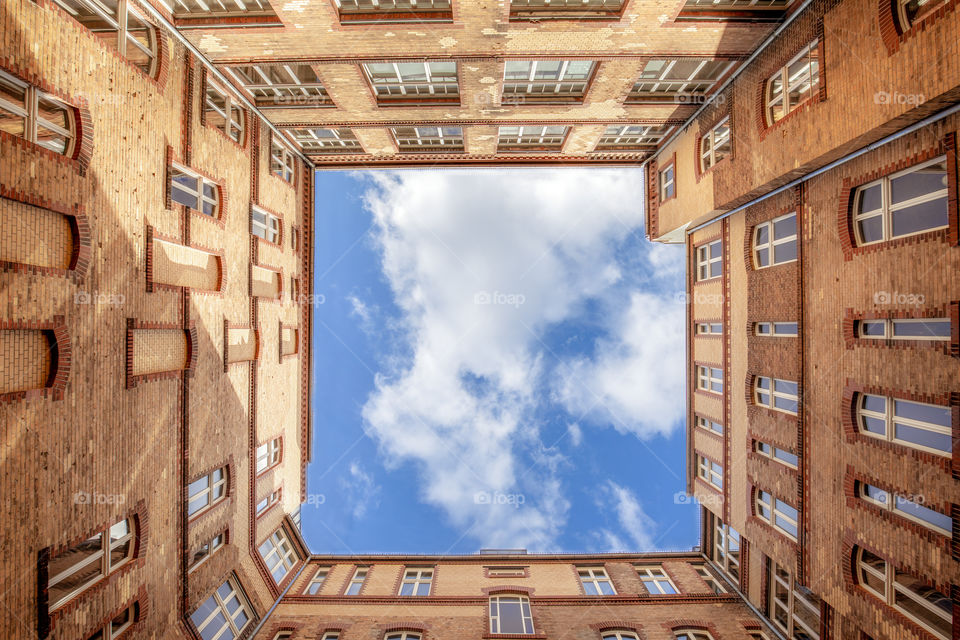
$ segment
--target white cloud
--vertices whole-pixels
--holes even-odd
[[[653,535],[657,525],[644,511],[640,502],[631,490],[610,480],[601,488],[600,505],[615,513],[620,533],[614,532],[608,529],[601,529],[596,535],[607,551],[622,551],[641,552],[655,550]]]
[[[354,294],[349,294],[347,300],[351,306],[351,310],[350,315],[357,318],[360,322],[359,326],[365,333],[370,334],[374,332],[375,326],[374,320],[379,310],[376,305],[369,305]]]
[[[403,340],[397,349],[410,357],[377,376],[376,387],[362,410],[368,433],[376,439],[390,464],[414,462],[420,474],[422,499],[444,510],[450,522],[484,545],[552,549],[570,510],[557,472],[563,457],[541,443],[535,415],[545,372],[544,347],[539,341],[544,328],[575,316],[587,298],[601,296],[623,277],[613,248],[642,224],[640,174],[635,170],[580,170],[402,172],[377,174],[366,197],[385,274],[403,318]]]
[[[582,442],[583,436],[582,430],[580,426],[575,423],[571,423],[568,427],[567,431],[570,438],[570,442],[573,447],[579,447]]]
[[[376,483],[372,474],[365,471],[359,462],[353,461],[348,468],[349,476],[341,478],[340,483],[342,489],[346,492],[348,501],[351,505],[351,511],[354,519],[362,519],[370,508],[378,508],[380,501],[381,486]]]

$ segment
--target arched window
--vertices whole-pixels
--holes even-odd
[[[943,0],[897,0],[897,17],[901,31],[906,31],[909,29],[932,10],[945,1]]]
[[[952,456],[952,412],[949,406],[924,403],[897,398],[871,394],[860,394],[856,399],[857,424],[860,432],[869,436],[893,442],[916,449],[944,456]]]
[[[385,634],[384,640],[421,640],[422,634],[418,632],[404,631],[396,631]]]
[[[601,640],[638,640],[638,637],[635,632],[630,631],[610,630],[601,632]]]
[[[56,153],[70,157],[74,155],[76,141],[76,111],[73,107],[32,85],[0,70],[0,118],[3,122],[3,131],[26,140]]]
[[[820,63],[820,50],[817,40],[814,40],[784,66],[767,80],[764,93],[765,115],[768,126],[775,123],[797,108],[804,102],[813,96],[815,88],[819,85]]]
[[[158,41],[156,28],[139,17],[130,6],[128,0],[114,0],[114,2],[97,2],[93,0],[54,0],[75,19],[105,43],[117,49],[120,53],[142,71],[152,77],[156,74],[158,58]]]
[[[138,532],[135,518],[126,518],[105,529],[98,531],[82,542],[53,557],[49,562],[47,587],[51,612],[114,572],[134,557]]]
[[[683,630],[675,631],[674,639],[678,640],[713,640],[713,636],[709,632],[702,630],[686,629],[688,630]]]

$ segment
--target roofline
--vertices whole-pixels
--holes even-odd
[[[487,563],[501,561],[505,562],[561,560],[583,561],[588,560],[645,560],[659,558],[701,558],[700,551],[690,551],[662,551],[635,553],[559,553],[531,552],[523,554],[400,554],[385,553],[381,554],[311,554],[307,562],[322,561],[345,562],[369,561],[373,562],[392,561],[423,561],[432,560],[444,562],[468,562]]]

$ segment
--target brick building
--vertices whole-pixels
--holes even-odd
[[[960,97],[960,19],[957,0],[561,0],[378,0],[120,0],[3,0],[0,9],[0,387],[3,589],[0,627],[5,638],[230,637],[416,640],[493,637],[722,640],[732,638],[958,638],[960,425],[960,298],[955,105]],[[686,243],[688,256],[689,426],[688,490],[703,503],[702,555],[378,557],[311,556],[298,531],[311,440],[309,390],[315,168],[463,165],[640,165],[648,177],[647,232],[651,240]]]

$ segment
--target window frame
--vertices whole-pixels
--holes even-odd
[[[652,564],[637,564],[633,566],[649,595],[654,596],[662,596],[681,595],[681,591],[677,587],[668,573],[667,573],[662,564],[656,563]],[[667,593],[659,582],[666,582],[672,589],[674,593]],[[656,588],[656,592],[653,591],[649,583],[653,583]],[[656,571],[660,575],[655,575]]]
[[[291,537],[283,526],[281,526],[256,547],[259,555],[275,583],[279,585],[289,576],[292,570],[301,559]],[[275,575],[276,569],[283,566],[283,573],[279,577]],[[276,555],[277,563],[270,567],[270,561]],[[269,548],[265,554],[264,549],[268,544]]]
[[[610,629],[604,630],[600,633],[601,640],[638,640],[638,637],[635,631],[626,629],[622,630],[618,629]]]
[[[250,231],[252,235],[270,244],[279,246],[281,241],[282,233],[282,221],[279,217],[257,205],[251,204],[250,213],[251,226]],[[256,216],[260,216],[265,219],[261,222]]]
[[[707,562],[702,561],[690,563],[700,577],[714,593],[719,595],[729,593],[727,586],[723,581],[711,572]]]
[[[24,93],[24,99],[22,107],[0,97],[0,110],[22,119],[23,129],[22,135],[8,133],[8,135],[23,139],[30,143],[57,155],[72,158],[76,157],[78,148],[77,123],[78,117],[76,107],[7,72],[0,70],[0,80],[15,87]],[[69,127],[65,129],[40,117],[39,104],[41,99],[52,103],[64,111]],[[49,130],[66,139],[63,151],[59,151],[38,139],[38,133],[41,128]]]
[[[255,518],[258,519],[264,516],[267,512],[280,503],[282,499],[282,486],[275,488],[265,497],[260,499],[255,506]]]
[[[617,595],[616,587],[606,571],[605,567],[599,566],[587,566],[585,565],[576,567],[581,586],[585,595],[592,596],[596,596]],[[603,582],[609,586],[610,593],[604,593],[602,586]],[[595,593],[591,593],[588,584],[592,587]]]
[[[285,130],[307,155],[363,154],[365,152],[353,129],[349,127],[311,127],[289,128]],[[328,138],[316,135],[320,131],[330,132],[332,136]]]
[[[571,125],[500,125],[498,128],[497,153],[520,153],[536,151],[561,153],[571,129]],[[504,136],[503,129],[517,128],[519,133],[515,136]],[[547,129],[552,127],[564,129],[562,135],[548,134]],[[525,130],[533,130],[540,129],[539,135],[525,136]],[[558,143],[551,141],[559,137]]]
[[[822,47],[819,39],[815,38],[765,81],[763,97],[764,120],[768,128],[784,119],[814,97],[820,86],[820,77],[823,67],[821,63]],[[816,50],[817,54],[815,58],[811,57],[807,63],[805,72],[800,79],[791,83],[789,73],[790,67],[805,57],[809,57],[812,50]],[[805,82],[809,83],[808,95],[791,107],[788,103],[788,98],[791,89],[801,85]],[[782,115],[778,118],[774,118],[775,100],[783,105]],[[774,83],[779,79],[781,88],[778,98],[772,95]],[[813,62],[817,65],[816,72],[812,71]],[[812,81],[815,75],[816,81]]]
[[[707,173],[724,160],[731,157],[733,149],[732,142],[732,127],[730,123],[730,115],[726,115],[700,136],[698,152],[697,165],[701,174]],[[717,158],[717,146],[727,145],[727,151]],[[718,130],[726,126],[727,132],[725,136],[718,136]],[[710,141],[707,148],[705,141]]]
[[[695,414],[695,423],[697,427],[717,436],[723,436],[724,432],[724,425],[713,420],[701,414]],[[719,427],[719,429],[715,429],[714,426]]]
[[[200,547],[191,553],[191,561],[188,567],[188,573],[191,573],[208,561],[216,552],[226,546],[227,542],[227,531],[225,530],[214,536]],[[205,554],[196,561],[195,557],[199,551],[206,549]]]
[[[399,153],[465,153],[465,138],[462,125],[445,126],[441,125],[433,126],[412,125],[408,126],[391,127],[390,130]],[[438,136],[422,135],[421,129],[437,129]],[[412,129],[415,137],[401,136],[397,130]],[[444,133],[444,129],[459,129],[459,134],[447,137]]]
[[[168,168],[168,184],[169,196],[172,203],[186,207],[191,210],[213,219],[219,219],[221,210],[221,197],[219,184],[184,165],[177,162],[171,162]],[[194,205],[187,204],[174,198],[174,191],[179,191],[196,199]],[[196,181],[197,189],[193,190],[186,185],[175,180],[179,173]],[[213,197],[206,196],[205,187],[211,187],[214,193]],[[212,213],[206,213],[205,207],[208,203],[212,208]]]
[[[723,78],[727,76],[736,65],[738,61],[704,57],[679,56],[675,57],[664,56],[647,59],[640,76],[633,84],[627,98],[627,103],[696,104],[706,103],[711,93]],[[700,63],[686,79],[666,77],[679,62],[692,61],[691,57]],[[713,62],[726,63],[715,79],[696,78],[698,74],[708,65]],[[641,77],[650,63],[660,61],[666,63],[658,73],[658,77]],[[657,90],[662,83],[670,86],[669,90]],[[652,90],[642,90],[641,85],[652,85]],[[700,90],[688,91],[688,85],[693,85]],[[680,85],[675,89],[671,88],[675,85]]]
[[[240,637],[242,633],[249,625],[255,621],[255,612],[243,591],[235,574],[231,573],[223,584],[213,590],[212,594],[195,608],[190,617],[190,622],[196,630],[198,636],[203,638],[203,630],[219,616],[223,618],[224,624],[213,638],[219,638],[227,627],[233,632],[235,637]],[[197,624],[192,618],[210,599],[213,599],[215,606],[201,624]],[[235,597],[239,604],[236,611],[231,614],[225,603]],[[247,619],[242,626],[237,627],[235,619],[240,613],[244,613]],[[229,594],[225,599],[219,591],[225,586],[229,586]]]
[[[55,600],[51,598],[48,604],[48,611],[55,611],[97,584],[111,576],[138,556],[139,530],[138,519],[133,515],[121,519],[89,536],[83,541],[52,557],[48,563],[49,568],[58,557],[63,556],[91,540],[98,538],[99,550],[95,553],[80,559],[58,573],[47,577],[46,590],[48,594],[52,587],[97,563],[99,567],[98,573]],[[112,529],[122,524],[126,525],[127,532],[115,540],[110,539]],[[127,545],[127,553],[117,561],[112,556],[113,549]]]
[[[952,439],[953,435],[952,413],[951,424],[945,426],[905,417],[896,417],[896,401],[914,404],[935,407],[941,410],[950,409],[950,405],[941,405],[895,397],[895,396],[864,392],[857,394],[854,400],[855,404],[855,422],[858,433],[863,435],[914,449],[920,451],[948,458],[952,457],[952,452],[929,447],[898,438],[896,434],[896,426],[898,422],[912,428],[947,436]],[[885,413],[882,415],[878,412],[864,408],[868,397],[883,398],[885,402]],[[884,421],[884,427],[885,431],[883,437],[865,428],[865,422],[867,418],[871,418]]]
[[[724,373],[722,368],[709,365],[697,364],[697,391],[700,391],[722,396],[724,392]],[[714,389],[714,384],[719,384],[719,390]],[[719,371],[719,378],[714,374]]]
[[[241,147],[245,145],[248,116],[242,102],[234,97],[231,92],[207,78],[203,94],[203,106],[204,122],[209,126],[219,131],[229,139]],[[210,122],[207,114],[212,111],[216,112],[224,121],[222,126]],[[224,102],[223,110],[211,101],[211,92],[216,93]],[[234,116],[235,113],[240,114],[235,120]],[[233,136],[236,129],[236,137]]]
[[[344,596],[356,596],[360,595],[363,589],[370,570],[370,566],[357,566],[351,576],[351,577],[344,590]],[[351,593],[355,585],[357,587],[356,592]]]
[[[714,337],[723,335],[722,322],[696,322],[696,334],[700,336],[710,336]]]
[[[398,588],[397,595],[405,597],[426,597],[431,595],[435,573],[435,567],[406,567],[405,565]],[[408,585],[412,586],[412,593],[406,594],[403,593],[404,589]],[[426,593],[419,593],[420,589],[422,585],[426,585]],[[424,573],[429,574],[428,577],[424,577]]]
[[[855,493],[856,497],[885,511],[906,519],[931,531],[952,538],[953,519],[950,515],[917,502],[900,496],[896,491],[890,491],[861,480],[857,480],[855,486]],[[942,527],[930,521],[897,507],[902,501],[917,507],[931,511],[947,519],[950,528]],[[884,494],[884,501],[871,495],[867,489],[868,487]]]
[[[287,62],[258,62],[242,65],[233,65],[227,68],[231,76],[253,99],[255,105],[261,109],[286,108],[335,107],[328,93],[312,65],[307,63]],[[267,75],[270,67],[280,68],[289,78],[290,82],[275,82]],[[302,81],[293,70],[294,67],[309,67],[316,79],[312,81]],[[248,75],[257,75],[260,82],[248,82]]]
[[[754,487],[754,516],[795,542],[798,540],[800,514],[797,508],[767,491],[758,487]],[[779,519],[793,525],[797,532],[793,533],[779,524]],[[794,511],[796,515],[791,515],[783,510],[784,506]],[[767,496],[770,500],[764,500],[762,496]]]
[[[96,40],[115,49],[124,59],[150,78],[156,78],[159,69],[160,55],[160,34],[156,26],[144,18],[138,11],[133,8],[128,0],[117,0],[117,13],[116,18],[110,15],[100,3],[89,0],[73,0],[95,14],[108,25],[109,29],[100,28],[96,31],[87,26],[64,1],[54,0],[54,2],[79,24],[95,36]],[[150,45],[146,47],[130,34],[130,15],[144,26]],[[127,55],[130,44],[150,59],[148,69],[143,69]],[[98,32],[109,31],[116,32],[116,43],[111,45],[106,39],[99,37]]]
[[[658,172],[658,180],[660,199],[661,203],[677,197],[676,190],[676,162],[672,160],[663,166]],[[665,180],[665,175],[669,172],[670,175],[669,180]],[[672,190],[668,196],[666,193],[668,188]]]
[[[798,469],[799,457],[795,454],[774,444],[756,439],[753,439],[753,452],[755,453],[794,470]],[[797,462],[791,462],[777,455],[778,452],[782,452],[793,458],[797,459]]]
[[[690,628],[672,629],[674,640],[714,640],[713,636],[707,630]]]
[[[791,218],[797,219],[797,212],[791,212],[754,225],[752,236],[752,254],[754,271],[797,262],[799,257],[799,246],[798,225],[795,220],[793,234],[779,239],[774,238],[776,223]],[[776,261],[776,248],[791,243],[795,245],[794,257],[790,259],[781,261]],[[764,265],[760,263],[760,252],[766,250],[768,263]],[[759,239],[760,233],[764,228],[767,232],[767,240],[761,243]]]
[[[761,337],[768,337],[787,338],[799,336],[799,322],[767,321],[759,321],[754,324],[754,335]],[[794,329],[793,333],[778,330],[785,325],[788,327],[792,325]],[[766,326],[766,331],[763,330]]]
[[[460,78],[460,65],[458,60],[438,59],[424,59],[422,60],[410,60],[388,61],[380,63],[372,62],[361,62],[360,67],[372,91],[378,106],[447,106],[461,103]],[[455,62],[453,81],[435,81],[429,64],[440,62]],[[424,81],[406,80],[399,68],[399,64],[423,64]],[[389,64],[393,66],[395,81],[376,80],[369,64]],[[407,93],[412,87],[426,87],[426,92]],[[392,93],[392,87],[399,87],[399,95]],[[452,87],[454,92],[447,91]],[[443,75],[437,77],[452,77]],[[438,92],[442,87],[443,91]]]
[[[277,436],[266,441],[258,445],[255,454],[255,472],[257,477],[261,476],[280,464],[282,460],[283,440],[283,436]],[[264,461],[264,466],[260,467],[262,458]]]
[[[741,537],[738,531],[728,524],[724,523],[721,519],[714,516],[714,538],[712,552],[713,559],[725,574],[738,584],[740,583],[741,569],[740,557],[741,549]],[[736,541],[736,548],[734,551],[731,541]]]
[[[408,22],[427,23],[435,23],[452,22],[452,0],[448,2],[446,7],[438,7],[432,6],[434,0],[430,0],[431,6],[425,8],[418,2],[415,10],[404,16],[406,10],[394,6],[389,9],[377,8],[360,8],[358,1],[356,9],[350,8],[346,10],[343,9],[341,0],[334,0],[341,25],[400,24]]]
[[[118,612],[108,621],[87,637],[87,640],[118,640],[139,621],[140,613],[140,601],[135,601]],[[126,620],[120,623],[119,628],[114,628],[118,618],[126,615]]]
[[[857,339],[872,341],[888,340],[907,341],[922,343],[951,342],[952,319],[948,317],[937,317],[935,318],[864,318],[857,321],[856,334]],[[897,324],[926,324],[928,323],[946,323],[948,330],[947,335],[941,336],[895,335]],[[883,335],[863,334],[863,325],[868,323],[873,324],[883,324],[884,331]]]
[[[270,174],[292,185],[296,180],[296,170],[297,166],[296,157],[292,151],[282,142],[275,136],[271,136],[270,145]]]
[[[912,29],[940,6],[944,2],[941,0],[935,0],[919,11],[916,14],[911,20],[907,13],[906,6],[910,0],[897,0],[895,4],[894,11],[898,26],[903,34]]]
[[[698,452],[696,453],[697,463],[697,477],[714,489],[719,491],[723,491],[723,466]]]
[[[206,513],[224,501],[229,496],[229,467],[225,465],[212,470],[189,483],[187,488],[188,492],[186,500],[189,521],[197,518]],[[190,504],[201,495],[207,496],[207,500],[205,504],[190,514]],[[194,494],[189,494],[190,486],[204,479],[208,480],[206,486]],[[221,478],[217,480],[213,480],[213,476],[218,472],[222,472]],[[219,495],[214,495],[217,489],[223,487]],[[209,496],[213,496],[212,500]]]
[[[770,376],[761,376],[759,375],[754,377],[753,388],[753,393],[754,405],[789,415],[798,416],[800,407],[800,394],[801,390],[798,382],[777,378]],[[785,392],[776,390],[776,382],[792,384],[797,386],[797,394],[795,395]],[[797,411],[791,411],[776,406],[776,400],[779,398],[795,402],[797,406]],[[769,381],[769,388],[763,389],[760,385],[763,380]],[[762,402],[761,395],[767,395],[769,399],[768,403]]]
[[[721,278],[723,274],[723,248],[722,239],[716,239],[696,246],[696,256],[697,277],[696,282],[706,282],[717,278]],[[720,247],[719,256],[713,256],[712,247],[718,244]],[[712,275],[713,271],[713,266],[716,262],[720,264],[719,273]],[[706,277],[702,276],[706,268]]]
[[[303,595],[310,596],[314,596],[319,594],[327,580],[331,569],[329,566],[322,566],[317,568],[317,569],[313,576],[304,589]],[[315,590],[311,591],[315,585],[316,586]]]
[[[489,596],[488,602],[488,625],[491,633],[515,636],[536,635],[530,600],[526,594],[505,592]],[[500,621],[501,601],[515,601],[519,604],[521,615],[521,623],[524,629],[520,632],[501,630]],[[493,607],[496,602],[496,609]]]
[[[820,606],[815,607],[803,594],[798,593],[796,580],[792,574],[782,568],[775,562],[771,560],[768,578],[770,620],[775,627],[785,633],[790,637],[794,637],[794,628],[797,624],[814,640],[819,640],[819,624],[817,629],[810,629],[806,622],[795,613],[795,605],[798,601],[809,611],[815,612],[817,620],[820,620]],[[788,623],[786,629],[777,619],[773,612],[778,603],[785,612]],[[776,588],[779,583],[787,593],[787,601],[785,602],[776,596]],[[786,576],[786,580],[781,577],[780,573]]]
[[[582,0],[562,0],[552,3],[516,5],[510,0],[510,21],[530,21],[553,20],[580,21],[618,20],[629,0],[612,0],[617,6],[608,9],[603,6],[611,0],[602,0],[601,7],[585,7]]]
[[[622,151],[626,152],[637,151],[655,150],[660,143],[664,140],[673,128],[670,124],[630,124],[628,125],[607,125],[594,147],[593,152]]]
[[[564,104],[578,104],[583,102],[590,89],[592,82],[600,65],[599,61],[572,59],[563,60],[543,59],[523,59],[517,60],[509,59],[505,61],[501,90],[501,102],[508,104],[518,103],[545,104],[557,103]],[[511,79],[507,78],[507,66],[512,62],[529,64],[527,80]],[[538,64],[543,63],[553,63],[560,61],[561,65],[555,79],[537,79]],[[589,62],[591,66],[584,79],[565,79],[570,63]],[[582,85],[582,90],[578,91],[569,90],[561,91],[564,84],[576,86]],[[548,87],[555,86],[552,92],[535,92],[534,87]],[[513,90],[526,86],[525,91]]]

